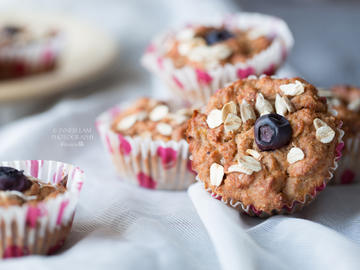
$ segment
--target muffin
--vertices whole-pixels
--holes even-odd
[[[185,139],[185,133],[188,121],[193,111],[188,109],[172,110],[168,103],[148,98],[141,98],[123,110],[121,105],[115,107],[102,114],[97,121],[97,127],[103,142],[110,155],[117,170],[122,179],[141,187],[152,189],[181,190],[187,188],[194,180],[194,174],[191,168],[191,161],[189,160],[188,145]]]
[[[0,253],[2,258],[17,257],[33,254],[41,254],[43,255],[55,253],[63,244],[71,228],[79,193],[83,183],[83,173],[80,169],[68,164],[51,161],[33,160],[26,161],[0,162],[0,214],[1,224]]]
[[[277,18],[259,14],[241,13],[228,17],[219,23],[207,24],[192,24],[175,31],[170,31],[156,38],[148,48],[142,60],[144,66],[153,72],[167,84],[176,100],[182,99],[184,104],[197,106],[205,105],[209,98],[216,90],[237,79],[245,78],[251,75],[274,74],[284,61],[293,44],[293,37],[285,22]]]
[[[8,79],[46,72],[55,69],[61,48],[60,36],[58,31],[54,29],[45,29],[38,27],[29,27],[17,24],[9,23],[10,24],[5,24],[0,27],[0,79]]]
[[[194,168],[200,181],[204,183],[204,187],[215,197],[232,206],[251,215],[263,217],[279,213],[290,213],[310,202],[326,185],[331,178],[337,165],[336,161],[339,156],[339,145],[343,132],[338,128],[340,123],[327,109],[326,101],[318,96],[316,88],[301,78],[277,79],[266,76],[239,80],[220,90],[211,97],[204,112],[195,111],[189,123],[187,135]]]
[[[352,183],[359,180],[360,171],[359,171],[360,147],[360,88],[353,86],[345,85],[333,86],[330,90],[319,90],[319,95],[326,97],[331,108],[337,111],[337,118],[343,122],[343,129],[345,133],[344,138],[345,148],[343,152],[343,156],[339,162],[339,167],[336,172],[334,178],[334,183],[345,184]]]

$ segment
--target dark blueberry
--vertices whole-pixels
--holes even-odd
[[[216,43],[224,41],[230,38],[234,37],[234,35],[230,32],[224,29],[222,30],[212,30],[206,34],[204,38],[205,38],[207,45],[212,45]]]
[[[31,181],[23,174],[23,171],[19,171],[13,168],[9,167],[0,167],[0,190],[10,190],[23,191],[29,189],[31,185]]]
[[[3,28],[4,33],[10,36],[14,35],[21,31],[21,28],[16,26],[8,25]]]
[[[255,141],[257,145],[261,150],[266,151],[275,150],[280,148],[283,146],[288,144],[292,136],[292,129],[290,124],[288,120],[282,116],[278,114],[267,114],[262,116],[256,120],[254,129]]]

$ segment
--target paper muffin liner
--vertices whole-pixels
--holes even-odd
[[[26,203],[21,206],[0,207],[0,217],[1,223],[0,254],[1,258],[18,257],[33,254],[51,254],[57,251],[63,244],[71,228],[76,206],[81,188],[83,184],[83,171],[77,167],[62,162],[39,160],[26,160],[22,161],[6,161],[0,162],[0,166],[6,166],[15,168],[19,170],[23,170],[25,175],[34,177],[48,184],[56,184],[67,176],[67,192],[58,195],[54,198],[39,202],[31,205]]]
[[[158,76],[168,87],[171,91],[173,96],[177,99],[181,98],[184,104],[195,106],[205,105],[212,94],[229,83],[238,79],[246,78],[251,75],[258,75],[262,74],[273,75],[285,60],[294,43],[293,37],[286,23],[282,20],[276,17],[254,13],[240,13],[228,17],[220,22],[213,24],[219,26],[224,24],[230,28],[248,29],[252,27],[261,27],[273,40],[270,46],[245,62],[238,63],[233,65],[228,63],[223,66],[219,65],[217,68],[203,70],[197,69],[190,66],[186,66],[182,68],[176,68],[170,58],[163,57],[166,45],[166,41],[175,36],[175,32],[167,32],[154,39],[146,51],[142,59],[143,66]]]
[[[358,133],[357,135],[344,139],[344,149],[342,153],[342,157],[339,161],[338,168],[334,176],[334,180],[330,182],[333,184],[349,184],[356,183],[360,182],[360,168],[359,164],[360,156],[360,136]]]
[[[64,46],[64,36],[58,33],[56,36],[47,38],[40,39],[29,44],[11,45],[1,48],[0,53],[0,78],[5,79],[10,78],[21,77],[54,69],[57,63]]]
[[[344,144],[343,140],[342,140],[344,133],[343,129],[338,128],[339,136],[337,145],[335,149],[335,157],[333,162],[333,166],[329,168],[329,174],[327,178],[325,178],[322,184],[314,189],[312,193],[305,195],[302,201],[294,200],[290,205],[286,205],[280,210],[274,210],[270,213],[256,209],[253,205],[246,206],[241,202],[237,200],[229,199],[225,199],[220,195],[215,192],[210,188],[205,188],[205,185],[197,175],[196,180],[200,182],[204,185],[205,190],[210,193],[213,198],[217,199],[243,213],[245,213],[251,216],[256,216],[262,218],[266,218],[273,215],[278,214],[291,214],[301,209],[315,199],[318,193],[322,191],[333,177],[335,172],[338,167],[338,162],[342,155],[341,152],[343,148]]]
[[[118,105],[105,112],[97,118],[96,125],[104,146],[109,153],[119,175],[126,182],[145,188],[151,189],[174,190],[183,190],[188,188],[195,180],[195,174],[191,167],[191,162],[189,159],[189,149],[188,144],[185,140],[164,142],[160,140],[154,140],[147,138],[124,136],[111,130],[111,125],[124,106]]]

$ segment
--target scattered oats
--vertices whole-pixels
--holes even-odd
[[[122,119],[117,125],[117,129],[120,130],[126,130],[130,128],[136,123],[137,119],[137,114],[132,114]]]
[[[164,105],[158,105],[151,111],[149,116],[150,120],[155,122],[160,120],[166,117],[169,112],[169,110],[168,106]]]
[[[224,127],[225,133],[232,132],[230,131],[235,131],[239,129],[242,123],[241,118],[236,115],[237,114],[229,113],[226,118],[224,122]]]
[[[237,112],[237,107],[235,103],[236,102],[231,101],[227,103],[223,106],[222,111],[222,119],[224,122],[227,117],[227,115],[231,113],[231,114],[235,114],[236,116]]]
[[[297,80],[296,79],[295,83],[291,83],[283,85],[280,86],[281,91],[282,89],[283,94],[291,96],[299,95],[303,93],[304,93],[304,84]]]
[[[316,137],[320,142],[325,143],[323,144],[329,143],[334,139],[335,135],[335,131],[325,123],[325,122],[318,118],[315,118],[313,122],[314,125],[316,130]]]
[[[172,133],[172,129],[171,125],[164,123],[158,123],[156,127],[157,131],[161,134],[165,136],[170,136]]]
[[[219,126],[223,123],[222,116],[222,112],[220,110],[216,109],[215,109],[211,111],[207,117],[207,119],[206,121],[210,129],[211,128],[215,128]]]
[[[241,104],[240,106],[240,110],[241,118],[244,123],[248,120],[251,119],[256,119],[256,116],[254,111],[251,105],[244,99],[243,99]]]
[[[292,147],[288,153],[287,156],[287,161],[291,164],[292,164],[303,159],[304,159],[305,156],[303,152],[300,148],[296,147]]]
[[[185,122],[190,118],[182,114],[174,113],[176,114],[169,113],[167,116],[167,118],[175,122],[175,123],[179,125]]]
[[[229,47],[225,44],[220,44],[212,46],[208,46],[205,44],[203,45],[194,47],[187,55],[189,59],[195,62],[199,62],[204,63],[205,67],[209,68],[213,67],[218,64],[219,61],[225,59],[231,55],[232,51],[230,47]]]
[[[292,112],[295,110],[292,104],[289,99],[285,96],[282,97],[278,94],[276,94],[275,105],[277,115],[278,114],[279,114],[283,116],[288,112]]]
[[[254,40],[260,37],[265,36],[267,35],[267,31],[265,29],[259,28],[254,28],[252,29],[247,32],[247,36],[250,40]]]
[[[148,116],[148,115],[146,111],[140,111],[140,112],[136,114],[137,118],[137,121],[141,121],[145,120]]]
[[[260,114],[261,116],[267,114],[273,113],[274,111],[272,106],[270,102],[264,98],[264,96],[260,93],[258,93],[256,100],[255,107]]]
[[[260,153],[255,150],[251,149],[247,149],[246,152],[247,153],[253,157],[257,160],[260,160],[262,156]]]
[[[216,187],[220,186],[223,180],[224,172],[224,168],[222,165],[215,163],[213,163],[210,168],[210,183],[213,185],[218,186]]]
[[[202,46],[206,46],[206,45],[205,41],[201,38],[194,38],[194,39],[186,41],[180,43],[178,47],[179,54],[180,54],[185,56],[191,53],[194,48]]]
[[[360,98],[358,98],[349,103],[347,107],[349,110],[358,112],[360,109]]]
[[[262,169],[261,165],[259,161],[250,156],[243,156],[239,158],[238,163],[229,167],[228,170],[230,172],[241,172],[250,175],[254,172],[258,172]]]
[[[180,41],[187,41],[192,39],[195,35],[195,34],[194,30],[190,28],[187,28],[182,30],[177,33],[176,38]]]

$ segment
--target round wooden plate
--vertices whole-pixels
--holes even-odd
[[[92,79],[103,72],[111,65],[117,54],[117,49],[114,41],[106,34],[95,27],[66,16],[65,15],[15,12],[11,12],[4,14],[0,14],[0,23],[16,22],[31,26],[39,25],[53,27],[58,29],[64,34],[64,50],[61,56],[60,62],[56,70],[41,74],[16,79],[0,81],[0,102],[15,101],[49,95],[64,91],[87,79]]]

